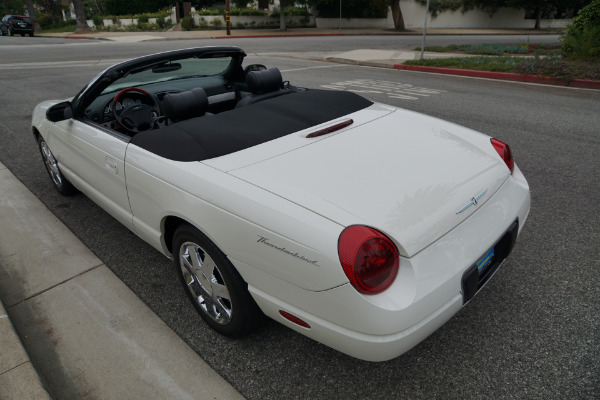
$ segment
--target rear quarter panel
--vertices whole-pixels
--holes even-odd
[[[203,232],[229,257],[259,269],[282,280],[305,289],[317,291],[331,288],[347,282],[337,256],[337,240],[342,230],[341,226],[304,208],[199,162],[176,162],[159,157],[134,145],[129,145],[126,157],[126,170],[128,193],[133,214],[135,230],[138,235],[164,253],[169,255],[168,244],[164,242],[163,227],[165,219],[169,216],[176,216],[188,222]]]

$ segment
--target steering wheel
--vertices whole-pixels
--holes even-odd
[[[119,124],[127,130],[136,133],[150,129],[151,129],[156,119],[160,114],[160,110],[156,102],[150,93],[142,89],[134,87],[130,87],[119,91],[113,100],[113,113],[116,120]],[[123,95],[130,92],[135,92],[148,98],[151,104],[134,104],[120,110],[117,110],[116,104]]]

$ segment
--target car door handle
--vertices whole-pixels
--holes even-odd
[[[116,160],[112,158],[107,156],[105,159],[106,164],[106,168],[115,174],[118,174],[118,167],[117,162]]]

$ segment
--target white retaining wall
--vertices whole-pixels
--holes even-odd
[[[487,12],[477,9],[469,11],[463,14],[460,10],[456,11],[447,11],[440,14],[435,18],[428,17],[427,28],[448,28],[479,29],[483,28],[504,29],[522,29],[535,28],[535,19],[524,19],[525,11],[506,8],[498,10],[491,18]],[[423,28],[425,13],[425,6],[413,0],[402,0],[400,5],[404,20],[407,29]],[[394,27],[391,10],[388,10],[388,18],[370,19],[345,19],[342,14],[341,24],[342,28],[376,28],[393,29]],[[572,19],[542,19],[540,28],[562,28],[572,23]],[[340,28],[340,18],[316,18],[316,27],[325,29]]]
[[[452,28],[475,29],[530,29],[534,27],[536,20],[524,18],[525,11],[504,8],[499,10],[491,17],[488,13],[481,10],[472,10],[463,14],[460,10],[443,12],[435,18],[428,17],[427,27],[434,29]],[[319,18],[310,17],[310,23],[321,29],[336,29],[340,27],[345,29],[352,28],[365,28],[394,29],[391,10],[388,10],[388,18],[363,18],[359,19]],[[423,28],[426,7],[413,0],[402,0],[400,4],[406,28],[411,29]],[[265,16],[230,16],[231,26],[235,27],[239,22],[245,26],[266,26],[270,22],[276,21],[275,25],[279,27],[279,19]],[[540,28],[562,28],[572,23],[572,19],[542,19]],[[202,16],[192,13],[196,26],[200,26],[200,18],[204,18],[208,26],[212,26],[211,21],[218,18],[221,22],[221,26],[225,26],[224,16],[212,15]],[[293,21],[298,24],[305,17],[295,16],[288,16],[285,21]],[[138,22],[136,19],[123,19],[118,21],[123,26]],[[114,25],[112,20],[104,20],[104,26]],[[93,20],[88,20],[88,25],[93,28],[95,27]],[[173,13],[170,18],[173,22],[175,18]],[[150,22],[155,22],[155,18],[150,18]]]

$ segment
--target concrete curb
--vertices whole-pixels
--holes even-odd
[[[96,32],[88,34],[76,34],[67,32],[57,33],[38,33],[35,37],[54,38],[99,40],[120,41],[116,39],[123,36],[148,34],[156,36],[154,40],[171,40],[202,39],[267,38],[295,37],[338,36],[422,36],[422,30],[418,29],[400,32],[390,29],[367,28],[363,29],[342,29],[293,28],[283,32],[276,29],[269,29],[244,30],[232,29],[230,35],[226,35],[225,30],[195,31],[147,32]],[[470,29],[431,29],[427,31],[427,36],[470,35],[527,35],[532,36],[555,35],[561,33],[557,30],[546,30],[542,31],[528,30],[518,30]]]
[[[600,90],[600,81],[576,79],[568,80],[541,76],[525,75],[513,73],[482,71],[461,69],[406,65],[402,64],[394,64],[393,69],[445,74],[493,79],[533,83],[550,85],[565,86],[589,89]]]
[[[113,41],[110,39],[105,37],[85,36],[73,36],[65,34],[66,35],[56,35],[40,34],[36,34],[35,36],[36,38],[53,39],[59,38],[64,39],[85,40],[90,40],[109,41]]]
[[[0,232],[0,298],[11,316],[11,326],[7,318],[0,318],[0,399],[79,399],[86,398],[119,399],[231,399],[242,400],[243,396],[221,377],[157,316],[48,210],[4,165],[0,163],[0,218],[2,225]],[[30,394],[34,389],[41,394]],[[6,314],[0,308],[0,317]]]
[[[23,346],[5,309],[0,300],[0,398],[4,400],[21,400],[26,399],[47,400],[51,400],[51,396],[48,393]]]
[[[279,34],[254,35],[218,36],[211,37],[214,39],[233,39],[256,38],[271,38],[292,37],[312,37],[335,36],[347,36],[347,34],[341,33],[325,33],[303,34],[294,34],[292,33],[288,34],[283,33]]]

